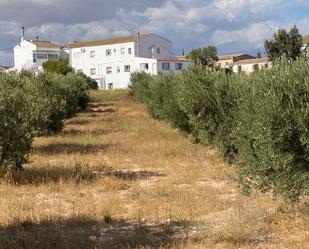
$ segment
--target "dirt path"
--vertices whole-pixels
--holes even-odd
[[[245,197],[240,194],[238,188],[226,175],[232,172],[232,167],[227,165],[220,159],[215,150],[194,144],[166,124],[150,118],[141,105],[135,102],[123,91],[95,93],[94,101],[86,111],[67,121],[63,132],[56,136],[44,137],[36,140],[30,164],[25,171],[19,174],[4,177],[1,185],[0,216],[0,248],[31,248],[35,243],[37,248],[125,248],[129,246],[133,248],[156,248],[160,247],[192,248],[309,248],[309,220],[304,207],[284,212],[276,212],[279,203],[272,200],[271,196],[255,193],[250,197]],[[12,243],[12,236],[17,243]],[[24,247],[17,245],[24,242]]]

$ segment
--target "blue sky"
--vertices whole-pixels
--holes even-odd
[[[132,34],[138,32],[154,32],[164,36],[173,41],[174,53],[179,54],[182,48],[187,52],[196,47],[214,45],[219,49],[219,54],[245,52],[255,54],[258,49],[263,49],[263,41],[268,38],[279,28],[289,28],[296,23],[302,34],[309,34],[309,0],[158,0],[154,1],[144,0],[85,0],[0,0],[0,64],[13,64],[13,55],[12,48],[19,42],[22,26],[26,26],[26,38],[31,39],[39,35],[40,39],[49,39],[59,42],[68,42],[74,40],[91,40]]]

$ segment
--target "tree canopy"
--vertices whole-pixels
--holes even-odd
[[[206,66],[212,68],[215,66],[215,62],[218,61],[217,50],[217,48],[213,46],[210,46],[206,47],[194,49],[188,54],[187,58],[188,58],[194,61],[195,64],[201,64],[204,66]]]
[[[286,29],[280,29],[275,33],[274,34],[272,39],[270,40],[266,40],[264,44],[268,57],[273,61],[280,57],[285,56],[288,60],[293,61],[301,54],[302,41],[302,37],[297,27],[293,26],[288,32]]]
[[[56,73],[64,75],[66,75],[71,72],[73,72],[73,70],[71,66],[69,64],[69,60],[65,58],[62,58],[58,60],[49,60],[43,63],[43,68],[45,72]]]

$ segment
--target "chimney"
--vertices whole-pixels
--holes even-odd
[[[37,34],[36,39],[38,42],[39,40],[39,36]]]
[[[139,42],[140,34],[138,31],[137,36],[137,57],[141,56],[140,55],[140,46]]]

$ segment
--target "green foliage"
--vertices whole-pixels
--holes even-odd
[[[291,63],[286,60],[278,61],[274,67],[268,70],[260,70],[250,75],[240,74],[234,74],[228,75],[221,71],[214,71],[206,70],[200,65],[194,66],[178,75],[165,75],[151,76],[143,74],[135,74],[132,78],[131,92],[140,100],[144,102],[152,116],[159,119],[165,120],[182,131],[190,134],[203,144],[219,147],[222,154],[227,161],[237,163],[237,178],[245,191],[250,191],[252,186],[262,191],[272,191],[275,195],[282,196],[287,202],[297,202],[301,196],[309,196],[309,72],[308,59],[300,58]]]
[[[301,54],[301,49],[303,44],[302,39],[302,37],[298,30],[296,26],[295,26],[291,28],[289,32],[287,30],[283,29],[279,29],[278,32],[273,35],[273,39],[271,40],[266,40],[264,44],[266,51],[267,54],[270,59],[274,61],[278,59],[283,56],[287,58],[288,60],[293,61]]]
[[[216,47],[212,46],[208,46],[208,47],[194,49],[191,51],[187,57],[188,58],[194,61],[195,65],[200,64],[207,67],[214,68],[215,66],[215,62],[218,61],[217,51]]]
[[[73,72],[73,70],[71,66],[69,64],[69,60],[64,58],[60,58],[62,59],[54,60],[49,60],[43,63],[43,68],[45,72],[54,73],[65,75],[66,75],[71,72]]]
[[[143,103],[147,103],[149,101],[150,93],[149,86],[150,82],[153,78],[148,74],[144,72],[139,73],[137,72],[131,74],[131,83],[129,86],[129,90],[131,95],[134,95],[137,99],[139,101]]]
[[[309,195],[309,149],[309,71],[308,62],[304,59],[300,59],[291,64],[281,61],[271,70],[264,70],[252,75],[248,80],[248,85],[244,89],[242,95],[245,100],[238,108],[237,119],[237,124],[234,129],[234,133],[237,138],[237,145],[239,152],[238,158],[239,166],[239,179],[244,187],[254,186],[263,191],[272,189],[275,194],[282,196],[287,200],[292,202],[297,201],[299,197]]]
[[[181,131],[188,133],[190,129],[188,122],[186,122],[188,119],[187,115],[181,110],[177,101],[178,97],[176,95],[179,90],[175,88],[179,85],[177,85],[178,78],[172,75],[160,74],[156,76],[151,76],[143,72],[141,73],[133,73],[131,77],[130,93],[136,97],[139,101],[146,104],[149,112],[154,118],[167,121],[174,127],[180,128]]]
[[[83,78],[72,73],[67,74],[66,76],[62,75],[46,73],[36,76],[30,72],[24,71],[19,74],[0,74],[0,167],[8,167],[21,168],[23,164],[27,162],[27,156],[31,149],[32,140],[36,136],[52,132],[57,132],[61,130],[63,126],[63,120],[74,115],[85,107],[89,101],[87,84]]]
[[[89,88],[90,89],[94,90],[98,90],[99,86],[98,88],[98,82],[90,77],[81,72],[76,73],[83,78],[86,82]]]

